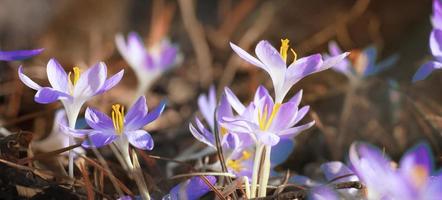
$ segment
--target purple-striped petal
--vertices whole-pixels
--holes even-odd
[[[151,136],[147,131],[143,130],[136,130],[134,131],[130,131],[125,133],[130,143],[131,144],[137,148],[144,150],[152,150],[154,146],[154,142]]]
[[[331,181],[333,180],[338,183],[340,182],[357,181],[359,180],[355,174],[354,176],[354,172],[349,169],[345,164],[339,161],[332,161],[334,162],[329,162],[325,163],[320,166],[321,169],[324,174],[327,181]]]
[[[227,87],[225,87],[225,94],[227,99],[229,103],[232,107],[238,114],[242,114],[243,113],[245,109],[244,105],[243,105],[232,91]]]
[[[308,129],[314,125],[316,123],[313,121],[306,124],[298,126],[281,131],[278,133],[277,133],[280,137],[285,138],[289,138],[294,137],[303,131]]]
[[[159,67],[160,65],[163,69],[161,70],[165,70],[175,64],[176,62],[178,50],[176,47],[172,46],[169,44],[162,44],[161,48],[162,47],[163,48],[161,53],[160,56]]]
[[[422,80],[428,77],[434,70],[438,69],[442,69],[442,63],[440,62],[434,61],[430,61],[421,66],[417,71],[413,77],[412,81],[414,82]]]
[[[432,55],[438,59],[438,60],[442,60],[442,30],[435,29],[431,32],[430,37],[429,44]]]
[[[296,107],[298,107],[301,101],[303,93],[303,90],[302,89],[296,93],[288,102],[292,102],[295,103]]]
[[[264,65],[261,61],[256,58],[252,56],[248,53],[236,45],[232,43],[230,43],[231,48],[237,53],[237,55],[251,64],[261,68],[267,71],[268,70],[267,66]]]
[[[198,104],[199,110],[203,116],[205,120],[209,125],[213,130],[214,126],[214,118],[216,106],[217,106],[216,97],[215,87],[213,85],[209,88],[209,92],[207,96],[205,94],[201,94],[198,98]]]
[[[44,50],[42,47],[41,49],[29,50],[25,50],[7,51],[0,51],[0,61],[11,61],[22,60],[30,58],[39,54]]]
[[[411,179],[410,182],[422,183],[426,182],[433,169],[433,165],[432,154],[428,144],[421,143],[408,151],[402,158],[400,162],[400,172]]]
[[[214,148],[215,148],[215,139],[213,133],[212,133],[204,127],[198,118],[195,118],[195,122],[197,126],[198,127],[194,127],[194,125],[190,123],[189,124],[189,129],[191,133],[195,138],[201,142],[205,143],[205,144]]]
[[[140,96],[137,100],[130,108],[127,113],[125,117],[125,126],[127,130],[136,130],[142,127],[147,124],[144,118],[146,117],[148,110],[146,102],[146,98],[144,96]]]
[[[266,70],[269,74],[272,77],[273,81],[277,81],[273,79],[282,78],[287,67],[285,62],[278,51],[267,41],[265,40],[261,40],[257,45],[255,49],[255,52],[259,60],[265,65],[267,69]],[[281,81],[283,80],[278,80]]]
[[[308,112],[310,107],[311,106],[303,106],[302,108],[298,110],[296,118],[294,118],[294,120],[290,122],[289,123],[288,127],[291,127],[298,123],[299,121],[303,119]]]
[[[33,81],[27,76],[23,73],[23,68],[21,65],[18,70],[19,79],[27,86],[35,90],[40,90],[42,87]]]
[[[85,112],[85,118],[88,125],[92,128],[96,130],[107,131],[114,131],[114,127],[113,124],[112,119],[103,113],[95,109],[91,108],[88,107]]]
[[[197,200],[199,199],[210,191],[211,191],[211,189],[207,184],[201,177],[197,176],[193,177],[185,182],[179,184],[173,188],[171,190],[169,194],[170,195],[170,199],[178,199]],[[211,185],[215,184],[217,180],[214,176],[205,176],[205,177]]]
[[[103,86],[105,82],[107,74],[107,69],[106,65],[102,62],[101,62],[90,68],[81,74],[79,79],[74,87],[73,91],[73,95],[76,99],[77,98],[87,99],[95,95]]]
[[[93,131],[95,132],[91,132],[88,136],[88,138],[83,141],[82,146],[85,148],[91,148],[94,146],[97,148],[108,145],[109,144],[116,140],[119,136],[117,135],[109,134],[98,131]]]
[[[286,102],[288,103],[283,103],[280,107],[273,120],[271,126],[270,124],[269,130],[282,130],[288,128],[289,128],[290,122],[294,121],[296,119],[298,110],[297,103],[298,102]]]
[[[48,87],[43,87],[39,89],[35,95],[34,100],[39,103],[44,104],[46,104],[54,102],[58,100],[69,99],[73,98],[68,94],[58,91]]]
[[[69,77],[67,77],[67,75],[65,71],[58,61],[56,59],[52,58],[53,59],[50,59],[47,65],[47,75],[49,82],[54,89],[65,93],[69,93],[68,85],[68,81]]]
[[[73,129],[67,126],[67,124],[61,123],[59,123],[59,125],[61,132],[69,135],[76,138],[83,138],[85,137],[90,133],[94,131],[91,129]]]
[[[167,102],[166,100],[162,100],[158,106],[152,111],[147,114],[145,118],[145,124],[148,124],[155,120],[161,115],[165,108]]]
[[[259,85],[255,93],[253,102],[257,103],[259,100],[265,97],[270,97],[270,95],[268,91],[263,85]]]
[[[124,70],[120,70],[120,71],[105,81],[102,87],[95,95],[97,95],[105,92],[109,90],[119,83],[121,80],[124,74]]]

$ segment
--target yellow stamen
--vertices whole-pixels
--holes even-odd
[[[112,120],[115,131],[116,132],[119,134],[120,134],[123,132],[124,128],[124,114],[125,116],[124,110],[124,106],[122,106],[119,104],[116,104],[112,105],[112,112],[111,117],[112,115]]]
[[[222,136],[226,135],[228,131],[225,127],[221,127],[221,131],[220,129],[221,136]]]
[[[290,49],[294,56],[294,58],[293,62],[295,62],[297,59],[297,54],[292,48]]]
[[[236,172],[240,172],[244,167],[242,166],[242,162],[250,158],[251,157],[251,153],[247,151],[243,151],[242,154],[242,155],[239,159],[233,160],[227,160],[226,165],[230,168]]]
[[[280,103],[276,103],[273,107],[269,117],[268,116],[268,107],[266,104],[264,107],[264,112],[262,116],[260,110],[258,110],[258,122],[260,129],[265,131],[266,130],[269,128],[272,123],[273,120],[279,110],[279,109],[281,105]]]
[[[287,59],[287,52],[289,48],[289,40],[287,39],[281,39],[281,41],[280,54],[284,61],[285,63]]]
[[[73,78],[72,80],[71,78],[71,74],[73,73],[69,72],[68,75],[68,80],[70,84],[74,86],[77,82],[80,76],[80,68],[78,67],[73,67],[73,71],[72,69],[74,75]]]

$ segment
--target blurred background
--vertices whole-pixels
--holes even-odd
[[[428,141],[437,157],[436,162],[441,163],[442,97],[442,74],[438,71],[424,81],[412,84],[410,79],[419,66],[431,58],[428,48],[430,29],[431,0],[288,0],[212,0],[132,0],[128,1],[112,0],[0,0],[0,50],[45,48],[43,54],[25,62],[0,63],[0,123],[9,131],[29,130],[36,134],[35,138],[44,138],[51,128],[54,109],[61,108],[59,104],[40,105],[33,101],[34,92],[22,84],[17,77],[17,67],[22,63],[33,78],[44,84],[46,80],[45,67],[48,60],[54,56],[68,71],[74,66],[89,66],[104,60],[110,69],[108,73],[113,74],[123,68],[126,72],[122,82],[109,92],[94,99],[88,104],[110,112],[110,104],[117,103],[130,104],[137,84],[134,73],[115,48],[114,36],[118,33],[138,32],[149,45],[165,35],[179,47],[184,59],[180,65],[160,78],[147,93],[149,107],[156,106],[161,99],[167,98],[168,105],[165,113],[157,122],[147,127],[153,134],[156,146],[151,154],[172,157],[197,141],[188,132],[188,125],[197,111],[197,98],[200,93],[205,92],[212,83],[219,89],[229,85],[243,101],[250,100],[259,83],[271,88],[271,80],[265,72],[242,61],[233,52],[228,45],[230,40],[251,53],[259,40],[266,39],[279,48],[281,38],[288,38],[299,57],[328,51],[327,46],[329,41],[336,40],[344,50],[359,50],[369,45],[373,45],[378,48],[378,61],[395,54],[401,57],[393,67],[382,73],[365,79],[357,88],[351,86],[345,76],[329,70],[308,77],[300,82],[291,90],[291,94],[301,89],[305,90],[302,104],[311,106],[310,119],[317,120],[317,126],[297,137],[295,151],[280,169],[292,169],[301,174],[314,174],[322,162],[329,160],[345,160],[348,147],[353,141],[362,140],[378,145],[396,159],[409,147],[421,141]]]

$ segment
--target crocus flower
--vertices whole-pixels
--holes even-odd
[[[82,105],[91,98],[108,90],[115,86],[122,78],[124,71],[122,70],[110,78],[106,80],[107,72],[107,68],[105,64],[101,62],[81,73],[78,67],[73,67],[73,72],[67,74],[59,63],[55,59],[51,59],[47,65],[47,74],[49,82],[52,87],[42,87],[33,81],[23,73],[23,67],[20,65],[18,72],[19,77],[22,82],[29,87],[37,91],[34,98],[36,102],[44,104],[51,103],[60,100],[64,106],[70,123],[72,123],[69,118],[73,116],[77,117]]]
[[[277,144],[281,138],[291,138],[314,125],[314,121],[299,126],[295,126],[307,113],[309,109],[309,106],[305,106],[300,109],[298,107],[302,97],[302,91],[299,92],[288,101],[281,104],[275,103],[265,87],[259,86],[255,94],[254,100],[246,107],[242,104],[232,91],[228,88],[224,89],[228,102],[239,115],[232,118],[226,117],[223,118],[223,125],[230,131],[234,133],[244,133],[249,134],[255,143],[273,146]]]
[[[22,60],[30,58],[39,54],[44,50],[42,47],[41,49],[27,50],[6,51],[0,51],[0,61],[11,61]]]
[[[349,58],[344,59],[343,61],[334,65],[332,69],[347,76],[350,80],[358,79],[362,79],[379,73],[388,69],[394,65],[397,61],[399,57],[396,55],[391,56],[382,61],[376,63],[377,57],[377,51],[374,46],[370,46],[359,52],[354,50],[352,53],[354,59],[350,60]],[[323,55],[326,57],[332,57],[337,56],[342,54],[342,51],[338,45],[334,40],[329,43],[329,55]]]
[[[170,190],[169,194],[163,197],[162,199],[165,200],[178,200],[182,199],[191,200],[197,200],[199,199],[206,194],[211,191],[211,189],[207,184],[201,177],[197,176],[193,177],[188,180],[177,185]],[[205,177],[209,182],[212,185],[216,184],[217,179],[213,176],[205,176]]]
[[[430,35],[429,45],[430,47],[431,52],[435,60],[434,61],[430,61],[422,65],[417,71],[413,77],[412,81],[415,82],[427,78],[433,71],[438,69],[442,69],[442,30],[437,29],[433,29],[433,30]]]
[[[91,148],[93,144],[96,147],[102,147],[116,140],[122,143],[128,142],[139,149],[148,150],[152,150],[154,146],[154,143],[150,134],[141,128],[157,119],[163,111],[165,107],[165,102],[161,102],[159,106],[153,111],[148,113],[145,96],[141,96],[128,111],[125,115],[125,108],[119,104],[112,105],[112,113],[111,117],[93,108],[86,108],[85,117],[87,124],[93,129],[85,130],[75,130],[64,127],[68,132],[74,136],[88,136],[89,140],[85,140],[82,144],[84,148]]]
[[[322,187],[317,187],[313,189],[312,190],[309,195],[308,199],[311,200],[338,200],[340,199],[336,192],[329,188],[325,186],[320,186]]]
[[[121,55],[128,63],[130,67],[134,70],[139,82],[138,89],[139,95],[142,95],[161,74],[175,66],[180,62],[181,58],[178,52],[178,48],[170,43],[169,40],[165,39],[154,45],[146,49],[143,42],[138,34],[134,32],[129,33],[126,43],[123,35],[117,35],[115,39],[117,48]]]
[[[350,150],[350,161],[355,173],[367,187],[369,199],[403,199],[408,200],[425,199],[439,199],[442,195],[442,174],[434,171],[431,152],[426,144],[420,144],[413,148],[404,155],[399,163],[399,168],[392,167],[390,159],[386,158],[380,150],[367,144],[359,143],[354,143]]]
[[[279,52],[267,41],[263,40],[258,43],[255,49],[257,59],[239,47],[232,43],[230,43],[231,48],[242,58],[248,62],[266,71],[270,76],[272,80],[275,92],[275,99],[276,103],[281,103],[288,92],[293,85],[303,78],[311,74],[325,70],[341,62],[349,53],[344,53],[324,60],[320,54],[316,54],[298,59],[294,50],[290,49],[294,56],[294,61],[289,64],[287,60],[287,56],[289,48],[289,39],[280,40],[282,44]]]
[[[215,149],[216,149],[216,145],[214,133],[217,124],[217,130],[220,135],[220,141],[223,148],[230,149],[236,149],[239,145],[240,139],[244,141],[248,139],[242,137],[248,137],[243,135],[233,134],[223,127],[222,126],[219,121],[224,117],[233,117],[233,113],[231,108],[227,101],[225,95],[222,96],[218,106],[216,98],[216,92],[214,86],[211,86],[208,95],[203,94],[199,96],[198,101],[198,105],[199,109],[204,119],[208,125],[208,128],[205,127],[202,122],[198,117],[195,117],[195,126],[190,122],[189,127],[190,131],[194,137],[198,140]],[[215,122],[215,112],[217,115],[217,122]]]
[[[437,29],[442,30],[442,2],[439,0],[433,0],[433,12],[431,18],[431,23],[432,21],[433,28]]]

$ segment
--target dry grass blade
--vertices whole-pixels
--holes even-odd
[[[213,186],[215,185],[212,185],[208,179],[204,176],[200,176],[200,178],[204,181],[206,185],[210,187],[212,191],[216,194],[216,196],[222,200],[226,200],[226,199],[218,189]]]
[[[73,145],[60,149],[45,153],[38,154],[32,157],[24,158],[18,161],[19,164],[26,164],[35,160],[42,159],[44,159],[48,157],[57,156],[61,153],[68,151],[81,146],[81,144],[76,144],[74,145]]]
[[[77,160],[76,165],[77,163],[77,167],[81,170],[80,171],[83,177],[83,180],[87,193],[88,200],[92,200],[96,197],[94,197],[94,192],[92,184],[90,180],[89,179],[89,174],[85,163],[84,160],[80,161],[81,160]]]
[[[42,115],[50,114],[51,113],[55,110],[60,108],[62,106],[60,105],[56,105],[58,106],[51,107],[45,110],[28,114],[15,119],[10,120],[3,124],[0,124],[0,126],[2,126],[7,127],[15,124],[18,123],[32,119]]]
[[[218,172],[194,172],[192,173],[182,174],[173,176],[168,179],[177,179],[185,177],[202,176],[221,176],[234,178],[236,176],[230,173]]]

